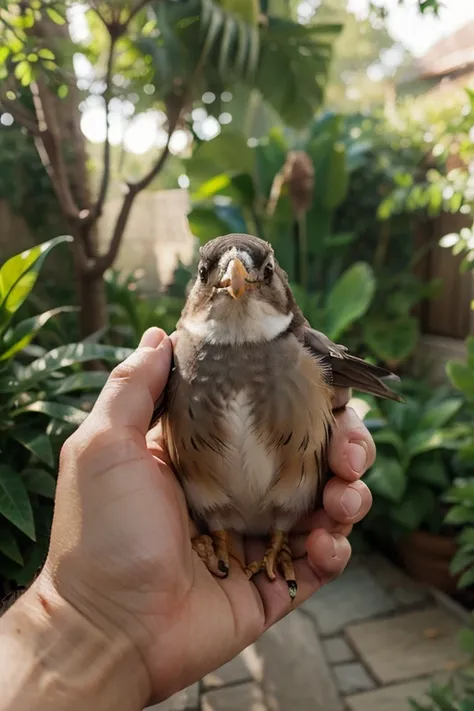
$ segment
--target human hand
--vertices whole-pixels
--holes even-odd
[[[191,529],[183,493],[167,462],[166,454],[152,436],[146,437],[153,406],[168,378],[172,349],[172,343],[159,328],[144,333],[139,349],[113,371],[88,418],[66,443],[62,451],[50,548],[47,561],[35,585],[46,600],[52,590],[111,639],[125,639],[136,652],[136,668],[129,671],[145,679],[142,690],[143,704],[168,697],[228,661],[301,602],[343,571],[351,555],[347,537],[353,524],[365,516],[371,504],[370,492],[359,478],[375,459],[375,448],[369,433],[351,409],[339,412],[329,452],[330,470],[335,474],[324,490],[324,508],[299,526],[292,540],[298,584],[297,598],[290,608],[287,586],[282,579],[271,582],[261,575],[249,582],[237,560],[232,560],[229,577],[223,580],[212,576],[190,546]],[[235,542],[239,557],[249,560],[259,556],[263,543],[253,541]]]

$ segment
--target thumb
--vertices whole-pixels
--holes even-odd
[[[87,420],[87,426],[101,428],[110,427],[114,429],[135,428],[144,436],[148,430],[155,402],[166,385],[171,366],[172,342],[160,329],[149,329],[142,338],[139,347],[125,360],[112,371]]]

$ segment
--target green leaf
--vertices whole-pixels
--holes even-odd
[[[472,522],[474,517],[473,510],[465,506],[461,505],[457,505],[452,507],[447,514],[445,518],[445,523],[452,525],[464,525]]]
[[[27,469],[22,474],[22,478],[26,488],[30,492],[54,500],[56,488],[56,481],[50,473],[40,469]]]
[[[395,319],[386,317],[380,320],[371,318],[366,320],[363,326],[363,336],[367,345],[376,356],[381,360],[387,362],[393,361],[400,362],[409,357],[413,352],[416,347],[419,335],[419,331],[418,322],[415,318],[408,315],[403,315]]]
[[[77,364],[93,360],[101,360],[113,363],[121,362],[134,351],[131,349],[91,343],[80,343],[78,344],[71,344],[54,349],[43,356],[37,359],[24,369],[19,379],[21,386],[26,389],[35,383],[43,380],[52,373],[58,370]]]
[[[420,429],[434,429],[442,427],[448,423],[460,409],[462,405],[462,400],[456,398],[452,398],[440,403],[435,407],[428,407],[420,421]]]
[[[10,333],[7,333],[2,343],[0,340],[0,361],[8,359],[25,348],[49,320],[60,313],[77,311],[77,308],[72,306],[66,306],[53,309],[23,321],[12,329]]]
[[[440,457],[422,455],[415,458],[410,464],[408,476],[416,480],[428,484],[435,488],[445,491],[450,485],[450,479],[447,473],[443,462]]]
[[[0,332],[6,327],[14,313],[18,310],[30,293],[36,281],[43,262],[50,251],[63,242],[69,242],[73,239],[68,236],[61,236],[32,248],[12,257],[0,267]]]
[[[436,508],[437,504],[437,499],[435,494],[429,487],[414,485],[410,485],[406,492],[402,501],[390,510],[390,519],[407,530],[412,531],[419,530],[430,515]]]
[[[53,8],[47,6],[46,11],[46,12],[50,18],[54,23],[58,25],[62,25],[65,24],[66,20],[65,19],[58,11]]]
[[[466,628],[462,629],[459,635],[460,641],[460,645],[463,650],[464,651],[474,656],[474,630]]]
[[[38,56],[43,59],[48,60],[52,60],[52,62],[55,58],[55,56],[52,50],[48,48],[40,48],[38,51]]]
[[[333,340],[337,339],[353,322],[365,314],[369,307],[373,298],[375,290],[375,279],[371,267],[363,262],[358,262],[348,269],[338,280],[329,294],[326,304],[326,331],[329,337]]]
[[[474,566],[462,574],[458,582],[458,587],[462,589],[470,586],[474,584]]]
[[[32,509],[27,491],[19,473],[7,465],[0,465],[0,513],[15,526],[32,540],[35,540],[35,527]]]
[[[428,431],[417,432],[407,439],[406,444],[406,454],[407,458],[412,458],[420,454],[443,448],[445,445],[445,439],[440,431]]]
[[[188,215],[189,226],[192,233],[202,245],[210,240],[221,235],[233,232],[248,232],[245,219],[239,207],[235,206],[208,206],[196,205]]]
[[[324,202],[325,207],[333,210],[339,206],[344,200],[347,194],[349,183],[349,174],[347,168],[345,146],[338,142],[332,145],[329,163],[329,170],[325,177],[324,184],[326,188],[326,192]]]
[[[3,522],[0,526],[0,552],[11,560],[20,565],[23,565],[23,558],[17,541],[12,531]]]
[[[46,415],[54,419],[62,421],[72,425],[79,426],[85,419],[88,413],[72,406],[54,402],[38,401],[18,409],[12,413],[12,418],[26,412],[33,412]]]
[[[374,495],[382,497],[398,504],[403,498],[407,484],[406,476],[400,463],[397,459],[384,457],[379,455],[375,463],[366,476],[365,481]]]
[[[402,439],[394,432],[390,430],[384,429],[373,434],[373,439],[378,448],[379,445],[389,445],[393,447],[398,455],[402,455],[404,448],[404,444]]]
[[[54,466],[54,458],[50,440],[47,435],[28,426],[14,427],[10,432],[10,436],[21,444],[43,462],[52,467]]]
[[[454,361],[447,362],[446,371],[448,376],[453,386],[464,393],[468,398],[474,398],[474,369],[472,369],[467,365],[463,363]]]
[[[101,390],[107,381],[108,377],[108,372],[84,372],[76,373],[61,380],[59,382],[52,390],[52,394],[57,395],[78,391],[92,390],[94,391]]]

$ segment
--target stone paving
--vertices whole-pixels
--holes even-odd
[[[233,660],[191,687],[163,703],[150,707],[147,711],[410,711],[409,697],[421,700],[433,679],[442,680],[468,661],[459,648],[457,636],[469,617],[442,595],[419,586],[378,554],[355,557],[343,575],[311,598]]]

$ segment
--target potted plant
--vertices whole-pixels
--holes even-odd
[[[374,500],[372,509],[363,525],[365,531],[403,566],[413,578],[453,594],[456,588],[456,577],[450,573],[450,563],[456,552],[455,532],[444,522],[447,511],[445,495],[452,485],[455,474],[452,464],[453,433],[451,424],[462,406],[462,398],[453,395],[447,387],[434,390],[425,384],[406,381],[403,386],[406,392],[404,404],[382,401],[373,406],[367,418],[378,452],[377,460],[365,479],[373,495]]]

